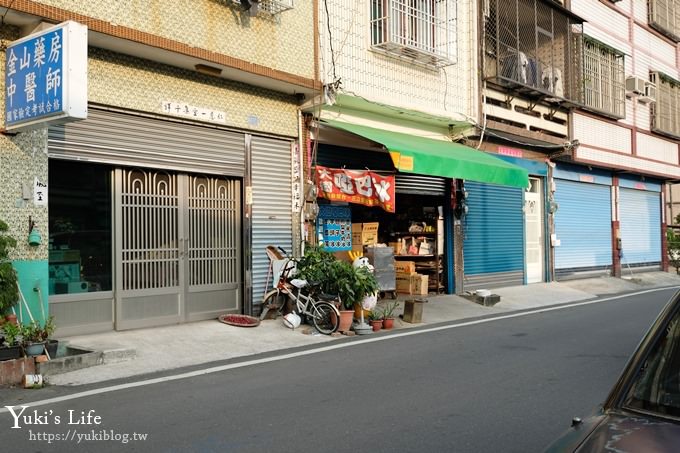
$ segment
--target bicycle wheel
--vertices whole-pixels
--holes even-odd
[[[322,334],[329,335],[336,331],[339,325],[340,315],[337,309],[331,304],[327,302],[317,302],[313,304],[312,312],[313,310],[313,323],[316,329]]]
[[[274,318],[281,312],[286,300],[286,295],[275,289],[267,293],[264,297],[261,306],[260,320],[265,319],[270,311],[274,311],[276,314]]]

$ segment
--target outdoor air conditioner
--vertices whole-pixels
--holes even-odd
[[[656,85],[651,82],[646,82],[645,86],[644,95],[639,96],[638,99],[639,102],[647,104],[656,101]]]
[[[627,94],[645,95],[645,87],[648,82],[644,79],[639,77],[633,76],[628,76],[625,81],[625,87]]]

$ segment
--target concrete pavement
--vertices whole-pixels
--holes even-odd
[[[103,364],[60,374],[46,375],[46,382],[57,385],[79,385],[135,376],[193,365],[197,365],[289,348],[337,341],[338,337],[318,335],[313,328],[306,326],[293,330],[286,328],[279,319],[265,320],[256,328],[233,327],[213,320],[172,326],[60,338],[60,341],[70,346],[103,352]],[[680,287],[680,276],[662,272],[644,272],[617,278],[603,277],[569,281],[545,283],[493,289],[492,293],[500,295],[502,300],[494,306],[486,307],[459,296],[449,295],[427,296],[428,303],[423,306],[423,323],[411,324],[396,318],[394,331],[432,324],[548,306],[591,299],[604,295],[620,294],[654,288]],[[403,313],[403,300],[411,296],[399,296],[400,304],[395,314]]]

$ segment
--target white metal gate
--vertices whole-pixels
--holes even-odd
[[[117,169],[115,173],[116,245],[116,256],[122,257],[117,264],[116,329],[125,329],[213,318],[222,313],[238,310],[241,297],[241,193],[240,180],[214,176],[192,175],[141,169]]]
[[[526,275],[527,283],[535,283],[543,281],[544,269],[543,263],[544,259],[543,244],[543,203],[541,179],[532,177],[530,179],[531,186],[525,194],[524,206],[525,216],[525,237]]]

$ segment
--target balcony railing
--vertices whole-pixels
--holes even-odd
[[[487,81],[519,92],[526,95],[541,98],[547,101],[562,103],[566,101],[581,103],[583,98],[583,45],[582,20],[554,2],[543,0],[483,0],[485,2],[484,76]]]

